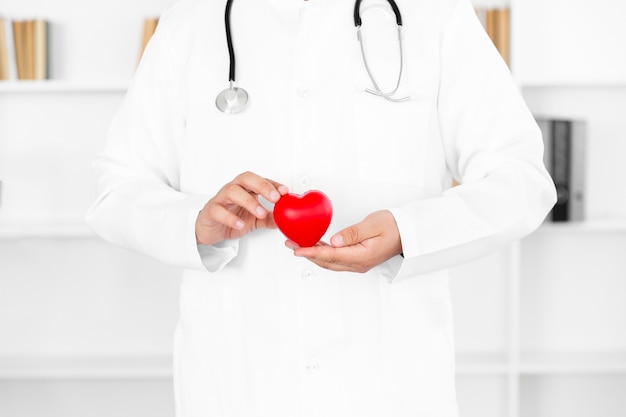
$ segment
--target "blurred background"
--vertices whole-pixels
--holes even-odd
[[[0,56],[15,56],[15,27],[31,28],[37,40],[31,74],[23,67],[18,75],[16,59],[9,59],[10,68],[3,72],[0,58],[0,417],[64,417],[173,416],[171,356],[173,331],[177,320],[179,271],[99,240],[83,223],[83,215],[96,194],[90,163],[103,144],[105,133],[130,81],[144,43],[153,28],[154,20],[177,0],[111,0],[103,3],[74,0],[0,0]],[[508,64],[529,106],[545,131],[547,164],[563,188],[559,208],[537,232],[495,254],[451,271],[456,323],[458,398],[462,417],[623,417],[626,413],[626,199],[623,182],[626,166],[626,28],[622,23],[626,10],[623,0],[473,0],[479,17]],[[2,51],[2,32],[9,48]]]

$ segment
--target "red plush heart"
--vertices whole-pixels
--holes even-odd
[[[300,195],[290,193],[282,196],[280,200],[275,204],[273,214],[275,222],[282,233],[288,238],[302,247],[309,247],[315,245],[321,238],[329,227],[332,216],[332,206],[328,197],[322,192],[316,190],[312,190]]]

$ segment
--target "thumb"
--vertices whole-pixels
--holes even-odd
[[[360,222],[359,224],[353,225],[342,230],[331,237],[330,242],[333,247],[342,247],[354,245],[362,241],[363,236],[362,226]]]

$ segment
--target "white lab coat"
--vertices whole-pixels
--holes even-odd
[[[404,21],[404,72],[398,96],[411,95],[407,103],[391,103],[363,91],[371,85],[364,68],[352,20],[353,0],[235,0],[232,11],[232,26],[237,62],[237,82],[250,93],[249,107],[239,115],[224,115],[215,108],[215,96],[228,85],[228,57],[223,24],[225,0],[183,0],[163,16],[109,134],[106,147],[95,163],[100,193],[88,215],[88,222],[103,238],[184,269],[180,298],[180,321],[175,336],[175,391],[178,417],[456,417],[453,327],[446,268],[482,256],[537,228],[556,199],[553,184],[542,164],[542,143],[539,131],[506,68],[478,22],[468,0],[398,0]],[[198,211],[222,186],[247,169],[288,185],[293,193],[319,188],[331,198],[335,214],[326,237],[378,210],[389,209],[394,216],[401,235],[404,257],[397,256],[365,274],[330,272],[292,254],[278,230],[258,230],[241,239],[197,248],[193,229]],[[364,37],[373,71],[383,90],[393,86],[397,77],[398,59],[395,21],[385,0],[364,0],[362,11]],[[450,189],[452,176],[463,184]]]

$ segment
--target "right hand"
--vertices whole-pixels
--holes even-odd
[[[289,191],[287,187],[274,181],[261,177],[251,172],[246,172],[239,175],[232,181],[223,186],[214,197],[209,200],[198,215],[195,225],[196,238],[197,244],[211,245],[227,239],[235,239],[243,236],[250,232],[259,228],[276,228],[273,217],[258,201],[258,197],[262,196],[270,202],[275,203]]]

